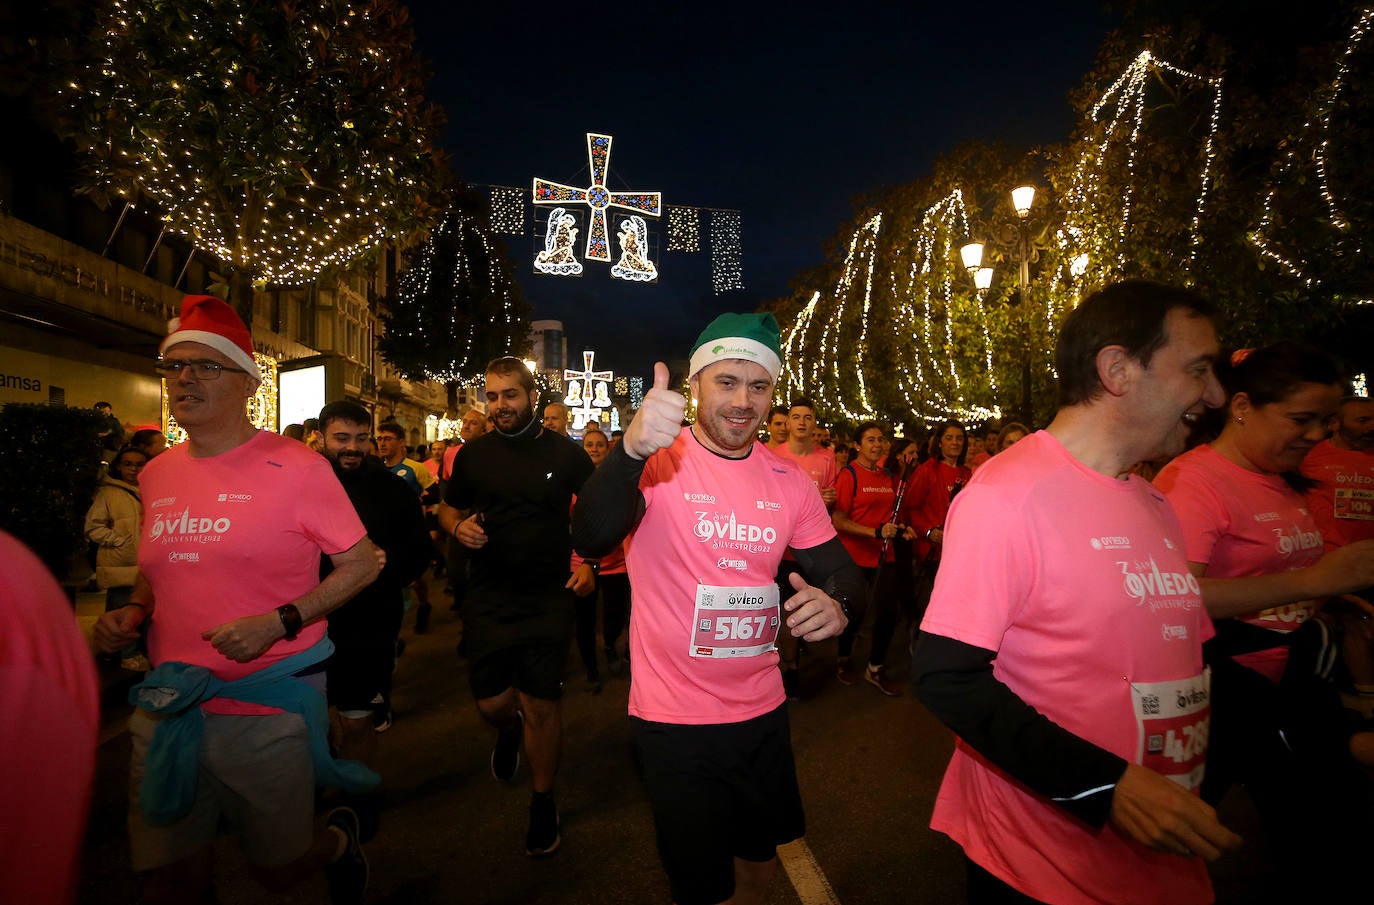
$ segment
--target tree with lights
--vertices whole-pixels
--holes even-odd
[[[496,357],[524,352],[528,330],[528,314],[513,277],[511,265],[484,218],[473,212],[480,209],[481,199],[471,197],[453,208],[424,242],[406,251],[407,266],[398,277],[395,294],[384,300],[384,334],[377,343],[383,357],[408,379],[433,379],[452,386],[481,376],[487,362]]]
[[[425,226],[440,209],[446,170],[435,145],[441,115],[422,98],[427,69],[414,50],[407,10],[394,0],[283,0],[269,4],[244,0],[111,0],[97,11],[88,39],[57,83],[58,128],[84,154],[79,189],[103,205],[121,200],[153,205],[168,226],[225,263],[231,270],[233,302],[250,323],[252,283],[303,284],[331,269],[343,268],[384,243]]]

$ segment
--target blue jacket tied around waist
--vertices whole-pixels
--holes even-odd
[[[358,793],[374,789],[381,778],[360,762],[335,760],[328,747],[328,709],[323,694],[293,674],[327,659],[335,649],[327,636],[311,648],[230,683],[215,677],[208,668],[174,661],[161,664],[129,691],[129,703],[148,712],[165,715],[156,728],[145,759],[145,774],[139,804],[147,821],[155,825],[169,824],[188,814],[195,799],[204,722],[200,703],[215,697],[223,697],[300,714],[309,732],[316,784]]]

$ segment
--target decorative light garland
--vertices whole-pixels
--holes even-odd
[[[718,294],[728,291],[745,289],[742,279],[742,257],[740,237],[741,226],[739,211],[712,210],[710,228],[713,291]]]
[[[642,404],[644,396],[644,381],[642,377],[632,377],[629,381],[629,394],[632,408],[638,409]]]
[[[841,274],[832,292],[816,291],[783,336],[784,372],[778,388],[781,396],[812,395],[821,406],[853,422],[875,416],[868,388],[870,361],[868,331],[870,323],[889,323],[896,336],[913,338],[910,353],[896,377],[899,390],[907,406],[928,424],[952,417],[978,422],[1001,417],[1001,408],[968,401],[959,391],[973,375],[962,375],[953,354],[953,325],[960,300],[969,291],[956,288],[956,278],[965,275],[955,260],[958,245],[969,233],[962,192],[958,188],[922,213],[911,247],[913,251],[904,286],[897,283],[898,265],[887,269],[893,306],[890,319],[873,310],[873,274],[877,260],[883,213],[872,215],[851,237]],[[855,320],[847,312],[861,268],[864,272],[858,336],[851,346],[840,333],[844,325]],[[984,344],[982,357],[994,394],[998,386],[991,374],[992,347],[981,296],[975,295],[975,306]],[[852,349],[854,399],[847,398],[841,389],[850,385],[849,375],[841,375],[838,348]],[[930,385],[927,372],[947,374],[957,392],[950,402],[942,401],[942,388]],[[943,341],[934,336],[932,322],[943,312],[946,325]]]
[[[502,186],[489,186],[492,230],[497,234],[524,236],[526,229],[525,193],[521,189]]]
[[[1091,108],[1090,124],[1106,123],[1099,138],[1085,141],[1065,197],[1066,220],[1056,235],[1063,265],[1054,273],[1046,309],[1048,335],[1054,335],[1063,312],[1074,305],[1084,286],[1101,284],[1122,273],[1126,265],[1126,240],[1136,188],[1136,160],[1145,124],[1145,99],[1151,77],[1163,72],[1210,87],[1212,94],[1209,130],[1203,146],[1203,162],[1199,178],[1199,191],[1190,228],[1189,268],[1195,267],[1203,239],[1202,222],[1211,188],[1216,152],[1215,140],[1222,108],[1222,79],[1189,72],[1146,51],[1142,51]],[[1108,150],[1118,138],[1127,142],[1127,178],[1124,185],[1105,189],[1103,177]],[[1119,203],[1119,218],[1103,217],[1102,208]],[[1129,133],[1121,138],[1124,123],[1129,123]],[[1115,226],[1100,226],[1115,219]]]
[[[668,242],[665,250],[695,253],[700,251],[700,222],[699,211],[695,208],[679,206],[671,206],[667,208],[668,220]]]
[[[1309,288],[1316,286],[1319,280],[1309,273],[1310,261],[1296,260],[1276,249],[1278,236],[1283,232],[1275,223],[1274,200],[1281,186],[1290,176],[1296,180],[1299,171],[1310,156],[1317,175],[1317,187],[1327,211],[1328,223],[1339,233],[1356,236],[1332,188],[1327,169],[1327,161],[1331,141],[1330,122],[1340,102],[1350,71],[1352,57],[1360,47],[1374,22],[1374,9],[1367,8],[1362,11],[1351,32],[1344,50],[1338,62],[1336,74],[1329,86],[1319,94],[1315,124],[1310,120],[1303,125],[1302,138],[1289,145],[1275,181],[1266,193],[1258,226],[1249,238],[1260,253],[1278,264],[1283,272],[1302,281]],[[1363,255],[1363,247],[1357,247],[1342,253],[1358,256]],[[1331,249],[1323,247],[1322,254],[1329,254]],[[1310,141],[1304,139],[1316,132]],[[1271,238],[1271,231],[1278,234]]]
[[[473,361],[473,329],[459,327],[463,313],[457,306],[457,300],[471,297],[470,284],[481,279],[475,268],[481,265],[463,253],[462,235],[476,236],[481,245],[486,268],[484,291],[486,297],[498,297],[501,303],[500,318],[506,329],[506,349],[513,350],[516,315],[512,293],[513,283],[502,267],[502,259],[492,237],[476,217],[456,210],[449,214],[421,245],[413,263],[398,275],[396,306],[419,305],[419,300],[441,289],[436,282],[436,271],[441,263],[438,243],[451,241],[458,252],[446,290],[455,302],[446,312],[446,321],[438,324],[413,323],[405,327],[392,326],[392,332],[418,342],[436,328],[441,329],[444,335],[456,338],[454,344],[445,347],[449,352],[448,360],[443,367],[425,370],[425,379],[467,385],[482,380],[485,362]]]

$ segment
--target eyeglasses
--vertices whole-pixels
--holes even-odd
[[[182,360],[172,359],[159,361],[154,367],[155,371],[165,379],[177,379],[185,368],[190,368],[194,377],[200,380],[214,380],[219,378],[224,370],[239,373],[247,373],[247,370],[223,365],[217,362],[205,360]]]

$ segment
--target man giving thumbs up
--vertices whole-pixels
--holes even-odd
[[[724,314],[704,329],[691,352],[689,385],[698,405],[696,423],[683,427],[686,399],[670,389],[668,368],[656,363],[654,384],[623,438],[583,487],[573,516],[574,547],[587,559],[602,555],[632,533],[627,556],[632,592],[630,641],[633,669],[629,707],[654,813],[660,851],[676,903],[762,903],[776,865],[776,846],[801,837],[805,829],[775,644],[780,631],[814,642],[839,634],[847,623],[845,602],[862,593],[862,577],[833,530],[829,515],[808,476],[755,441],[781,367],[778,325],[771,314]],[[773,577],[789,545],[816,588],[795,576],[796,594],[782,605]],[[710,763],[715,775],[703,775],[700,765]]]

